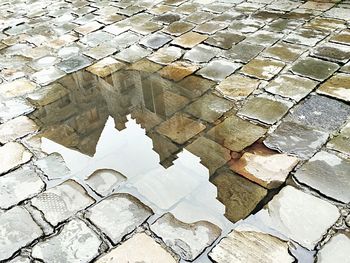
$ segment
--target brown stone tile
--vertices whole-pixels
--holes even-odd
[[[185,62],[179,61],[168,65],[160,70],[159,73],[162,77],[172,80],[177,81],[179,81],[199,69],[199,67],[198,66],[187,63]]]
[[[182,35],[171,42],[172,44],[180,46],[186,48],[191,48],[199,44],[208,38],[208,36],[194,32],[189,32]]]

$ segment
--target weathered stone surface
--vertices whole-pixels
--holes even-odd
[[[64,160],[62,157],[59,153],[53,153],[36,161],[35,162],[34,164],[47,176],[49,180],[58,179],[66,177],[70,174],[70,170],[69,169],[66,165]]]
[[[272,45],[280,39],[284,35],[275,32],[271,32],[263,29],[261,29],[252,34],[245,39],[245,41],[251,43],[266,46],[270,46]]]
[[[350,262],[350,260],[348,252],[350,249],[350,240],[349,235],[348,235],[344,233],[339,233],[334,236],[321,248],[317,254],[317,262],[321,263],[342,262],[346,263]]]
[[[7,209],[14,205],[15,205],[22,201],[30,198],[36,195],[42,191],[45,187],[45,185],[38,175],[36,174],[34,170],[28,167],[24,167],[0,177],[0,209]]]
[[[241,72],[246,75],[265,80],[269,80],[279,73],[283,68],[285,65],[284,63],[276,60],[267,59],[263,58],[256,58],[252,60],[246,65],[241,69]]]
[[[190,23],[182,21],[177,21],[175,22],[174,22],[164,29],[164,32],[168,33],[175,36],[179,36],[189,31],[193,28],[194,28],[194,25]]]
[[[244,105],[239,111],[238,114],[247,118],[254,119],[267,124],[273,124],[279,120],[288,112],[289,108],[291,108],[292,104],[291,102],[280,100],[274,99],[273,97],[261,95],[261,96],[254,97],[248,100]]]
[[[57,80],[65,75],[65,72],[53,66],[50,67],[42,70],[33,74],[31,78],[32,78],[32,80],[41,85],[47,85],[51,83],[56,80]]]
[[[150,262],[175,263],[177,262],[172,255],[168,252],[159,244],[151,237],[144,233],[137,233],[121,245],[115,248],[108,253],[97,260],[96,263],[110,263],[115,262],[115,259],[118,259],[118,263],[141,262]]]
[[[194,29],[194,31],[205,34],[209,34],[210,35],[215,33],[218,31],[225,29],[225,28],[229,26],[225,23],[221,23],[216,21],[216,22],[209,21],[202,24],[197,25]]]
[[[268,136],[264,141],[264,144],[268,147],[279,151],[285,153],[296,156],[302,159],[306,159],[310,158],[313,154],[319,150],[323,144],[327,141],[328,135],[326,132],[321,131],[299,124],[292,122],[282,122],[273,133]]]
[[[350,30],[348,29],[346,29],[340,32],[341,33],[336,34],[330,38],[330,41],[342,44],[349,45],[350,43]]]
[[[151,52],[137,45],[133,45],[128,48],[124,49],[120,52],[115,55],[116,58],[123,61],[130,63],[132,63],[136,62],[149,55]]]
[[[231,171],[222,171],[215,176],[211,181],[218,189],[218,195],[217,199],[225,205],[225,215],[231,222],[236,222],[248,216],[255,208],[258,204],[267,194],[267,190],[260,186],[248,180],[241,176],[236,174]]]
[[[10,142],[0,147],[0,174],[6,173],[10,170],[15,168],[22,164],[26,163],[27,162],[31,159],[32,155],[23,145],[16,142]]]
[[[333,149],[340,152],[350,155],[350,122],[348,122],[341,130],[339,135],[336,136],[329,141],[327,145],[328,148]]]
[[[350,20],[350,15],[347,8],[336,7],[338,8],[333,8],[325,12],[325,16],[330,17],[341,19],[348,21]]]
[[[98,170],[97,170],[92,174],[85,180],[88,185],[97,193],[102,196],[107,196],[110,192],[111,194],[112,190],[118,188],[125,180],[126,182],[126,177],[120,173],[111,169],[100,169]]]
[[[144,38],[140,41],[140,44],[153,49],[157,49],[163,46],[172,40],[172,38],[167,35],[159,33],[154,33],[156,34],[149,35]]]
[[[125,64],[116,60],[115,59],[111,57],[107,57],[92,65],[87,68],[86,70],[102,78],[107,76],[119,70],[125,66]]]
[[[221,31],[217,32],[208,38],[208,39],[204,42],[213,46],[214,46],[225,49],[230,49],[233,45],[238,43],[243,40],[244,40],[245,37],[242,35],[237,34],[229,32],[230,31]]]
[[[57,67],[61,70],[67,73],[71,73],[77,71],[86,67],[92,64],[92,60],[87,57],[82,55],[77,55],[79,56],[72,57],[57,64]]]
[[[7,262],[9,263],[31,263],[31,261],[29,257],[19,256],[16,257],[11,260]]]
[[[230,49],[228,50],[226,54],[229,58],[239,62],[247,63],[252,59],[258,55],[264,48],[264,46],[255,44],[248,43],[244,41],[243,41],[234,46]]]
[[[128,67],[128,69],[141,71],[150,73],[154,73],[161,69],[162,67],[161,65],[152,62],[147,59],[142,59],[132,64]]]
[[[108,44],[102,44],[98,46],[90,48],[82,53],[87,56],[96,60],[99,60],[106,57],[111,55],[115,53],[117,50],[116,48]]]
[[[306,50],[305,48],[301,46],[283,42],[279,42],[273,46],[268,48],[264,51],[263,56],[269,57],[280,60],[284,62],[292,62],[299,58],[302,53]]]
[[[67,180],[61,184],[47,190],[36,197],[32,199],[32,205],[42,211],[46,220],[55,226],[59,223],[67,219],[72,216],[77,212],[85,208],[94,203],[94,200],[89,196],[87,194],[84,188],[74,181],[72,180]]]
[[[210,138],[222,145],[233,151],[239,152],[248,146],[252,144],[266,133],[266,129],[259,126],[253,124],[236,116],[231,116],[226,118],[223,122],[211,129],[208,133],[209,138]]]
[[[225,79],[216,86],[215,89],[226,98],[233,100],[239,100],[244,98],[250,95],[259,85],[260,81],[249,77],[238,74],[233,74]]]
[[[213,249],[209,254],[209,257],[217,263],[247,263],[245,262],[254,263],[278,263],[282,262],[286,263],[289,262],[291,263],[296,261],[288,252],[289,247],[287,243],[273,236],[263,233],[251,231],[247,231],[233,230],[229,235],[221,240]]]
[[[291,43],[299,44],[309,46],[314,46],[319,42],[325,38],[328,34],[325,32],[312,29],[302,28],[300,28],[288,35],[284,40],[285,41]]]
[[[291,186],[286,186],[267,204],[268,218],[266,221],[270,227],[278,231],[287,237],[295,241],[304,247],[312,251],[316,245],[327,231],[336,221],[340,215],[337,207],[325,201],[306,193]]]
[[[227,60],[221,59],[216,59],[218,60],[213,60],[208,63],[208,65],[198,71],[197,74],[198,74],[206,78],[216,81],[221,81],[231,74],[239,68],[241,67],[241,64],[231,62]]]
[[[179,82],[177,83],[179,84],[177,87],[180,92],[185,96],[192,99],[200,96],[215,85],[215,82],[206,79],[198,76],[193,76],[193,75],[185,78]]]
[[[10,98],[24,95],[31,92],[36,88],[36,84],[27,80],[28,79],[18,79],[11,82],[3,84],[0,85],[0,93],[3,97]]]
[[[307,185],[325,195],[332,198],[345,203],[350,203],[350,194],[348,190],[350,187],[350,174],[348,173],[350,170],[350,161],[339,157],[337,155],[329,153],[325,151],[322,151],[317,153],[306,163],[300,168],[295,172],[294,177],[301,183]]]
[[[216,56],[219,51],[218,49],[211,47],[207,45],[200,44],[185,53],[184,58],[184,59],[189,60],[196,63],[202,63],[210,61],[212,58]]]
[[[170,213],[166,213],[154,223],[151,225],[151,229],[157,236],[161,237],[164,242],[173,249],[176,253],[180,255],[182,259],[192,261],[196,258],[221,235],[221,229],[215,225],[211,223],[205,221],[201,221],[190,224],[187,224],[178,220]]]
[[[20,207],[15,207],[5,212],[0,214],[0,226],[1,224],[0,233],[0,260],[4,260],[9,258],[18,250],[26,246],[42,235],[43,233],[39,226],[35,223],[30,215],[24,208]]]
[[[271,93],[279,95],[285,97],[290,98],[298,102],[303,98],[309,94],[316,86],[318,82],[305,78],[290,74],[284,74],[279,76],[270,82],[265,88],[265,90]]]
[[[21,98],[12,98],[14,99],[4,100],[0,101],[0,123],[5,122],[11,119],[23,114],[27,114],[33,111],[34,109],[32,105],[31,105],[25,100]]]
[[[13,141],[26,135],[30,133],[32,133],[38,130],[37,126],[32,120],[25,116],[20,116],[5,123],[0,125],[0,143],[4,144],[10,141]]]
[[[196,71],[199,67],[195,65],[181,61],[177,61],[177,62],[172,63],[163,68],[159,71],[159,74],[163,77],[171,80],[178,81],[182,80],[182,79]]]
[[[348,102],[350,102],[350,75],[348,74],[343,74],[339,73],[341,74],[336,74],[329,79],[324,83],[317,89],[317,93],[327,95]]]
[[[172,46],[169,47],[165,47],[160,49],[156,52],[149,56],[148,59],[154,62],[161,64],[169,64],[172,62],[173,62],[182,56],[182,52],[181,48],[180,48]]]
[[[146,221],[153,213],[153,211],[134,197],[128,194],[118,193],[110,196],[100,202],[88,210],[86,213],[87,218],[110,238],[115,245],[126,235],[130,233],[137,227]]]
[[[206,126],[199,122],[193,120],[189,118],[182,114],[176,114],[171,118],[161,124],[161,125],[157,127],[157,131],[161,134],[166,136],[175,142],[181,144],[185,143],[188,140],[205,129]]]
[[[75,31],[81,34],[85,35],[92,32],[97,30],[104,26],[100,23],[96,21],[91,21],[93,22],[90,22],[75,28],[74,31]]]
[[[32,256],[37,259],[43,260],[45,262],[59,263],[64,262],[73,262],[85,263],[89,262],[99,254],[99,248],[102,243],[95,232],[90,229],[84,222],[78,219],[74,219],[64,225],[62,231],[58,235],[45,239],[34,246],[32,250]]]
[[[325,59],[336,62],[345,63],[350,60],[350,47],[345,45],[338,44],[332,43],[325,43],[314,50],[312,54],[317,57]]]
[[[292,71],[296,74],[313,79],[320,81],[323,81],[331,76],[339,67],[337,64],[314,58],[309,57],[304,59],[300,60],[292,67]]]
[[[194,32],[188,32],[173,40],[172,43],[172,44],[180,46],[186,48],[191,48],[199,44],[208,38],[208,36],[204,35]]]

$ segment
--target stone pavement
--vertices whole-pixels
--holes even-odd
[[[1,0],[0,8],[0,262],[81,262],[218,262],[295,262],[350,263],[350,1],[238,0],[127,0],[123,1],[85,0]]]

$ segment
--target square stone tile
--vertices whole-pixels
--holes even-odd
[[[189,32],[180,36],[172,41],[172,44],[180,46],[186,48],[191,48],[199,44],[208,38],[208,36],[194,32]]]
[[[60,179],[67,177],[70,173],[71,172],[69,168],[67,167],[65,162],[62,156],[58,153],[53,153],[49,154],[49,155],[39,159],[34,162],[35,166],[39,168],[45,175],[49,180]]]
[[[213,22],[209,21],[202,24],[197,25],[193,30],[200,33],[205,34],[211,35],[217,32],[218,31],[225,29],[228,25],[225,23]]]
[[[296,8],[302,4],[294,1],[288,0],[280,0],[278,1],[274,1],[271,5],[270,3],[267,7],[274,10],[285,11],[290,11]]]
[[[99,30],[100,31],[96,31],[89,34],[80,39],[80,42],[92,47],[111,41],[115,36],[113,34]]]
[[[198,71],[197,74],[209,79],[216,81],[221,81],[241,67],[241,64],[237,63],[230,62],[229,60],[221,59],[216,59],[218,60],[213,60],[208,63],[208,65]]]
[[[77,55],[79,56],[72,57],[59,63],[57,65],[58,68],[66,73],[71,73],[87,67],[92,64],[92,60],[91,59],[87,57],[82,55]]]
[[[114,35],[115,36],[119,35],[124,32],[129,31],[127,30],[131,29],[131,25],[123,21],[121,21],[107,26],[103,28],[103,31],[107,32]]]
[[[188,16],[185,20],[192,23],[197,24],[201,24],[205,22],[210,20],[215,17],[215,15],[211,13],[203,11],[196,11]]]
[[[0,125],[0,143],[4,144],[10,141],[13,141],[19,138],[21,138],[30,133],[32,133],[36,132],[39,128],[36,124],[36,123],[26,116],[20,116],[18,117]]]
[[[341,44],[350,45],[350,29],[346,29],[338,33],[334,34],[330,39],[331,42],[335,42]]]
[[[298,27],[302,25],[305,22],[301,20],[288,19],[280,18],[273,21],[264,27],[264,29],[275,32],[288,33],[289,33],[294,30]]]
[[[184,21],[177,21],[173,23],[166,27],[163,31],[167,33],[175,36],[179,36],[189,31],[194,28],[195,25],[192,24]]]
[[[308,57],[307,57],[296,62],[291,69],[293,73],[316,80],[321,81],[323,81],[330,77],[339,67],[337,64],[314,58]]]
[[[163,46],[172,40],[172,38],[167,35],[160,33],[154,33],[156,34],[149,35],[144,38],[140,41],[140,44],[153,49],[157,49]]]
[[[255,32],[264,26],[264,23],[255,19],[248,18],[246,19],[242,19],[236,20],[231,23],[230,22],[229,30],[230,30],[236,33],[242,34],[253,33]]]
[[[317,81],[312,80],[295,75],[289,74],[283,74],[272,80],[265,88],[265,90],[271,93],[284,97],[292,99],[297,102],[298,102],[305,97],[318,85]]]
[[[163,26],[159,23],[151,21],[148,21],[141,24],[139,24],[133,25],[133,26],[131,30],[142,35],[147,35],[155,32],[161,29],[162,29]]]
[[[162,68],[162,66],[156,63],[154,63],[150,61],[147,59],[142,59],[132,64],[128,67],[128,69],[140,71],[151,73],[154,73],[158,71]]]
[[[245,42],[241,42],[234,46],[225,53],[226,56],[231,59],[238,62],[247,63],[252,59],[258,55],[264,48],[264,46],[255,44],[248,43],[244,41]]]
[[[109,57],[107,57],[88,67],[86,70],[98,76],[103,78],[125,67],[125,64],[114,59],[115,58]]]
[[[75,28],[74,31],[75,31],[83,35],[85,35],[92,32],[97,30],[103,27],[104,25],[96,21],[91,21],[93,22],[90,22]]]
[[[210,61],[213,58],[220,52],[220,50],[216,48],[211,47],[207,45],[201,44],[199,44],[190,50],[186,52],[183,58],[183,59],[191,61],[197,63],[202,63]]]
[[[315,49],[312,51],[312,55],[316,57],[321,58],[332,61],[341,63],[345,63],[350,60],[350,46],[343,45],[334,43],[326,43],[324,44],[319,46]]]
[[[232,48],[233,45],[238,43],[245,39],[245,36],[238,34],[232,33],[229,31],[221,31],[217,32],[208,38],[205,42],[205,43],[224,49],[228,49]]]
[[[206,126],[199,122],[191,119],[180,113],[175,115],[171,118],[159,125],[156,130],[161,134],[169,138],[173,141],[179,144],[183,144],[206,128]]]
[[[304,28],[328,32],[332,32],[343,28],[346,28],[345,23],[344,21],[336,19],[330,18],[320,17],[316,17],[304,25]]]
[[[349,10],[347,8],[335,7],[325,12],[324,14],[326,17],[330,17],[340,19],[347,21],[349,21],[350,19],[350,13],[348,12]]]
[[[223,122],[216,126],[211,129],[207,134],[209,138],[217,142],[227,148],[233,151],[237,152],[241,151],[252,144],[260,138],[266,133],[266,129],[259,126],[251,123],[236,116],[231,116],[226,118]]]
[[[319,42],[329,35],[323,31],[319,31],[312,29],[300,28],[295,31],[291,32],[284,40],[285,41],[291,43],[309,46],[314,46]]]
[[[22,79],[17,79],[13,81],[6,83],[0,85],[0,95],[6,98],[11,98],[24,95],[31,92],[35,90],[37,86],[36,84],[24,78],[20,78]]]
[[[334,6],[335,3],[327,2],[321,2],[311,1],[307,1],[307,2],[301,5],[300,8],[315,10],[321,11],[325,11],[329,9]]]
[[[216,83],[214,82],[198,76],[193,76],[193,75],[185,78],[179,82],[178,83],[177,89],[185,96],[192,99],[200,96],[208,90],[215,86]]]
[[[288,43],[284,42],[279,42],[273,46],[266,49],[262,54],[262,56],[277,59],[287,63],[289,62],[293,62],[301,56],[306,50],[306,48],[302,46]]]
[[[99,60],[106,57],[111,55],[118,51],[117,50],[117,49],[113,47],[108,45],[103,44],[95,47],[93,47],[83,52],[83,54],[87,56],[96,60]]]
[[[149,56],[148,59],[159,64],[166,65],[171,63],[178,59],[182,56],[182,49],[177,47],[171,46],[167,47],[164,47],[158,50]]]
[[[168,65],[160,70],[159,73],[162,77],[172,80],[177,81],[179,81],[196,71],[199,67],[195,65],[181,61],[178,61]]]
[[[327,148],[333,149],[339,152],[346,154],[350,156],[350,139],[349,141],[350,135],[350,122],[348,122],[340,131],[340,133],[331,139],[327,144]]]
[[[0,103],[0,123],[6,122],[7,121],[18,116],[30,113],[35,110],[34,109],[34,108],[29,102],[22,98],[14,98],[6,100],[1,100]]]
[[[329,96],[348,102],[350,102],[350,74],[346,74],[338,73],[340,74],[336,74],[329,79],[324,83],[317,89],[317,93],[322,94]]]
[[[22,144],[15,142],[9,142],[0,147],[0,175],[20,166],[21,165],[30,161],[32,157],[32,153],[27,150]]]
[[[151,52],[137,45],[133,45],[123,50],[115,55],[115,58],[129,63],[133,63],[136,62],[149,55]]]
[[[120,51],[121,50],[130,46],[138,42],[140,38],[140,36],[135,33],[128,31],[127,31],[115,37],[110,41],[110,45],[113,46],[117,47]]]
[[[245,41],[251,43],[264,46],[271,46],[283,37],[283,34],[275,33],[277,32],[271,32],[266,30],[260,29],[262,30],[257,31],[246,38]]]
[[[181,19],[181,16],[178,14],[177,14],[170,12],[166,12],[168,13],[157,15],[153,20],[153,21],[158,22],[160,22],[164,24],[170,24]]]
[[[275,60],[263,58],[256,58],[252,60],[242,68],[240,72],[246,75],[265,80],[269,80],[271,79],[281,71],[285,65],[283,62]]]

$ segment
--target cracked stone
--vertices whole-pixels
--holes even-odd
[[[285,41],[291,43],[303,45],[308,46],[314,46],[319,42],[325,38],[328,34],[322,31],[315,30],[313,29],[299,28],[288,35],[284,40]]]
[[[178,81],[182,80],[182,79],[196,71],[199,67],[195,65],[185,62],[181,61],[177,61],[177,62],[172,63],[163,68],[159,71],[159,74],[163,77],[171,80]]]
[[[0,177],[0,209],[7,209],[14,205],[15,205],[22,201],[30,198],[40,193],[45,187],[45,185],[38,175],[36,174],[34,170],[28,167],[24,167],[19,169]]]
[[[279,262],[290,263],[295,262],[295,258],[290,255],[288,243],[274,236],[260,232],[239,230],[233,230],[215,246],[209,254],[209,257],[217,263],[247,263],[245,262],[254,263],[281,263]]]
[[[66,165],[64,160],[60,154],[58,153],[53,153],[49,155],[36,161],[35,162],[34,164],[47,176],[49,180],[59,179],[67,177],[70,173],[70,171]]]
[[[279,42],[273,46],[266,49],[262,55],[266,57],[269,57],[280,60],[284,62],[293,62],[298,58],[300,57],[302,53],[304,53],[306,49],[303,47],[299,45],[292,44],[283,42]]]
[[[264,48],[264,46],[245,42],[241,42],[229,49],[226,54],[229,58],[239,62],[247,63],[252,59],[258,55]]]
[[[189,31],[194,28],[194,25],[190,23],[182,21],[176,21],[164,29],[164,32],[175,36],[179,36]]]
[[[32,120],[25,116],[20,116],[5,123],[0,125],[0,143],[4,144],[8,142],[13,141],[24,136],[37,131],[38,127]]]
[[[41,241],[32,248],[32,256],[45,262],[59,263],[63,262],[82,263],[88,263],[99,254],[99,248],[102,243],[97,234],[92,230],[82,221],[78,219],[74,219],[64,225],[62,231],[57,235]]]
[[[335,62],[344,63],[345,63],[350,60],[350,47],[345,45],[338,44],[332,43],[326,43],[320,46],[318,46],[314,51],[313,49],[312,55],[316,57],[321,58]]]
[[[350,122],[349,122],[341,129],[340,134],[334,137],[328,142],[327,147],[346,154],[350,155]]]
[[[198,76],[195,76],[191,75],[178,82],[179,85],[178,88],[184,96],[185,96],[192,99],[200,96],[215,85],[215,82],[206,79]]]
[[[241,69],[242,73],[256,78],[265,80],[269,80],[271,79],[281,71],[285,65],[284,63],[276,60],[261,58],[256,58],[252,60]]]
[[[228,60],[222,59],[218,59],[216,60],[212,60],[212,61],[208,63],[208,65],[198,71],[197,74],[198,74],[206,78],[216,81],[221,81],[241,67],[241,64],[231,62]]]
[[[22,98],[12,98],[14,99],[2,100],[0,102],[0,123],[2,123],[19,116],[31,113],[34,109],[34,108],[29,102]]]
[[[0,94],[6,98],[10,98],[24,95],[31,92],[36,88],[36,84],[26,79],[18,79],[11,82],[0,85]]]
[[[317,153],[306,163],[302,167],[298,169],[294,175],[297,180],[301,183],[307,185],[316,190],[327,196],[342,202],[345,203],[350,203],[350,194],[348,190],[350,186],[350,175],[348,172],[350,168],[350,161],[339,157],[337,155],[333,154],[323,151]]]
[[[344,101],[346,102],[350,102],[350,75],[348,74],[336,74],[333,76],[320,86],[316,91],[317,93],[330,96]]]
[[[217,32],[208,38],[205,42],[206,43],[211,45],[214,46],[225,49],[229,49],[232,48],[233,45],[238,43],[245,39],[245,36],[229,32],[230,31],[221,31]]]
[[[253,124],[236,116],[231,116],[226,118],[223,122],[218,125],[214,127],[207,133],[208,137],[214,140],[220,144],[228,148],[233,151],[238,152],[242,151],[243,149],[252,144],[260,138],[266,133],[266,129],[259,126]]]
[[[103,78],[108,76],[117,71],[123,68],[126,65],[123,63],[118,61],[111,57],[107,57],[90,66],[86,69],[86,70],[98,76]]]
[[[32,155],[22,144],[15,142],[10,142],[2,146],[0,146],[0,175],[9,171],[10,170],[15,168],[27,162],[31,159]]]
[[[203,35],[195,32],[189,32],[180,36],[172,41],[172,44],[180,46],[186,48],[191,48],[199,44],[208,38],[208,36],[207,35]]]
[[[71,73],[77,71],[86,67],[92,64],[92,60],[87,57],[82,55],[77,55],[79,56],[72,57],[57,64],[57,66],[58,68],[66,73]]]
[[[176,253],[180,255],[182,259],[192,261],[195,259],[209,246],[221,235],[221,229],[215,225],[209,222],[205,221],[199,221],[194,223],[188,224],[178,220],[171,213],[167,213],[151,225],[151,229],[157,236],[161,237],[164,242],[173,249]]]
[[[167,35],[159,33],[154,33],[156,34],[149,35],[144,38],[140,41],[140,44],[153,49],[158,49],[166,44],[172,40],[172,38]]]
[[[181,48],[180,48],[172,46],[168,47],[165,47],[160,49],[148,57],[148,59],[154,62],[165,65],[169,64],[180,58],[182,56],[182,52]]]
[[[86,213],[87,218],[100,229],[112,240],[113,244],[116,244],[121,241],[124,236],[132,232],[137,227],[144,223],[153,213],[153,211],[134,197],[128,194],[117,193],[110,196],[100,202],[88,210]]]
[[[318,252],[316,258],[317,256],[317,262],[322,263],[343,262],[349,262],[349,256],[348,252],[350,249],[350,238],[348,234],[342,233],[338,233],[329,240]]]
[[[20,207],[15,207],[1,214],[0,215],[0,226],[1,224],[0,233],[0,260],[4,260],[9,258],[18,250],[28,245],[36,239],[40,237],[43,233],[39,226],[35,223],[30,215],[24,208]]]
[[[31,204],[43,212],[45,219],[54,226],[74,215],[77,212],[89,206],[95,202],[87,193],[83,187],[76,182],[72,180],[68,180],[59,185],[49,189],[32,199]]]
[[[187,60],[189,60],[196,63],[201,63],[208,62],[213,58],[219,53],[219,50],[215,48],[206,45],[200,44],[186,52],[183,58]]]
[[[133,45],[123,50],[115,55],[116,58],[123,61],[130,63],[132,63],[136,62],[149,55],[151,52],[137,45]]]

